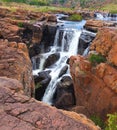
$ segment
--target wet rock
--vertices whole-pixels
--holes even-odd
[[[49,74],[51,71],[49,70],[47,71],[45,71],[39,72],[37,76],[35,76],[34,80],[35,78],[35,83],[41,82],[39,83],[42,85],[47,86],[51,78]]]
[[[33,70],[39,69],[39,67],[41,56],[35,56],[31,58],[32,66],[33,66]]]
[[[60,129],[68,130],[69,129],[74,130],[78,129],[79,130],[99,130],[101,129],[94,125],[94,123],[87,119],[85,116],[71,112],[57,110],[56,108],[46,105],[41,102],[35,100],[35,99],[25,96],[23,92],[23,88],[22,84],[18,81],[17,80],[3,77],[0,77],[0,107],[0,117],[2,118],[0,121],[0,129],[3,130],[24,130],[22,129],[29,130],[36,130],[53,129],[51,130]]]
[[[94,34],[90,32],[84,32],[86,31],[82,32],[81,36],[80,34],[79,43],[78,50],[78,54],[82,55],[84,51],[89,45],[93,40],[95,38],[95,34]]]
[[[60,53],[54,53],[49,56],[48,57],[45,62],[44,64],[44,68],[47,68],[53,65],[55,64],[53,63],[55,63],[59,60],[60,56]]]
[[[35,97],[37,100],[41,100],[48,85],[51,79],[51,76],[48,74],[52,71],[41,71],[43,72],[39,72],[38,75],[39,76],[34,76],[35,85],[36,85],[35,93]]]
[[[57,83],[57,86],[56,91],[54,95],[54,104],[57,108],[61,108],[66,109],[69,107],[73,106],[75,104],[75,100],[74,93],[73,85],[71,77],[67,76],[63,76],[61,80]]]
[[[29,50],[29,54],[30,58],[31,58],[40,54],[43,48],[43,45],[39,44],[35,44],[31,46],[30,46]]]
[[[31,35],[30,34],[32,33],[31,39],[31,43],[34,44],[39,44],[42,38],[42,34],[43,36],[42,31],[42,26],[44,23],[42,25],[42,21],[41,23],[38,22],[33,24],[29,23],[25,23],[24,26],[25,30],[24,28],[25,33],[27,30],[27,34]],[[23,31],[24,35],[25,35],[25,34]],[[30,32],[28,31],[31,30]],[[28,38],[30,38],[29,36]]]
[[[58,77],[60,77],[66,73],[68,69],[68,66],[66,64],[61,70]]]
[[[43,28],[43,34],[42,41],[41,41],[44,45],[45,50],[46,49],[51,46],[52,46],[52,45],[54,42],[54,40],[56,32],[57,27],[55,23],[48,23],[44,25]]]

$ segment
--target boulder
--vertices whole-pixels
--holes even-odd
[[[58,77],[60,77],[64,75],[64,73],[65,75],[68,69],[68,65],[65,65],[61,70]]]
[[[80,56],[72,56],[70,59],[70,66],[71,74],[73,79],[74,89],[76,101],[76,105],[79,106],[84,106],[84,107],[90,115],[96,115],[102,118],[103,119],[105,119],[107,114],[110,113],[116,112],[117,108],[117,101],[116,103],[117,97],[117,86],[116,88],[117,80],[117,72],[116,68],[114,68],[106,63],[102,63],[98,64],[95,68],[92,66],[91,67],[91,63],[84,58]]]
[[[9,42],[6,40],[0,40],[0,76],[4,76],[15,79],[19,80],[23,85],[24,89],[26,95],[31,96],[34,94],[34,84],[32,74],[32,65],[30,60],[29,57],[28,51],[26,45],[23,43]]]
[[[57,83],[57,86],[56,91],[54,95],[54,103],[53,104],[58,108],[68,109],[68,107],[70,107],[74,105],[75,103],[74,91],[73,86],[72,80],[70,76],[63,76],[61,80]]]
[[[52,71],[41,71],[43,72],[39,72],[37,76],[34,76],[35,86],[36,86],[35,93],[35,97],[37,100],[41,100],[48,85],[51,79],[51,76],[48,74]]]
[[[50,55],[49,55],[46,60],[44,64],[44,68],[47,68],[53,65],[55,64],[53,63],[55,63],[59,60],[60,56],[60,53],[54,53]]]
[[[26,96],[23,91],[23,87],[21,83],[17,80],[3,77],[0,77],[0,107],[0,117],[2,118],[0,121],[0,129],[3,130],[24,130],[22,129],[29,130],[39,130],[50,129],[54,130],[56,129],[60,129],[69,130],[67,129],[76,130],[100,130],[100,128],[96,126],[94,126],[96,125],[85,117],[85,116],[78,114],[72,112],[62,111],[50,106],[46,105],[41,102],[37,101],[34,99]]]

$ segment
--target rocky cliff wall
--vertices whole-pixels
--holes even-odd
[[[91,50],[95,51],[105,57],[107,61],[105,63],[101,63],[94,65],[88,60],[90,58],[85,58],[79,55],[80,56],[72,56],[70,59],[70,66],[71,74],[73,79],[77,106],[81,107],[81,105],[84,110],[86,110],[87,115],[96,115],[105,118],[108,113],[113,113],[117,111],[117,101],[116,103],[117,97],[117,68],[116,70],[117,64],[116,65],[117,59],[117,49],[116,45],[117,45],[116,41],[117,35],[117,29],[109,28],[103,28],[98,31],[98,33],[91,46]]]
[[[29,56],[27,48],[25,44],[23,43],[9,42],[6,40],[0,40],[0,76],[3,76],[19,80],[22,84],[24,88],[25,94],[29,96],[32,96],[34,93],[34,85],[32,73],[32,66]]]

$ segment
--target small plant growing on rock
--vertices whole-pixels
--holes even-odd
[[[35,89],[38,89],[39,88],[43,86],[39,83],[38,83],[35,85]]]
[[[18,25],[18,27],[23,27],[23,23],[21,22],[19,22]]]
[[[117,130],[117,113],[113,113],[115,114],[109,114],[106,116],[110,117],[108,119],[108,125],[105,130]]]
[[[94,123],[103,129],[105,128],[105,123],[99,116],[93,115],[89,118],[94,122]]]
[[[100,54],[91,54],[89,57],[89,61],[94,65],[104,62],[106,62],[106,58]]]
[[[82,20],[82,16],[79,14],[75,14],[71,15],[68,19],[68,20],[75,21],[81,21]]]

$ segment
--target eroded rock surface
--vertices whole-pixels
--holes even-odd
[[[0,40],[0,76],[4,76],[15,79],[19,80],[23,85],[24,89],[26,95],[31,96],[33,95],[34,89],[34,84],[32,74],[32,66],[29,56],[27,48],[25,44],[23,43],[9,42],[6,40]]]
[[[111,27],[116,25],[112,22],[109,22],[108,20],[108,22],[100,20],[96,20],[90,19],[92,20],[87,20],[87,21],[84,27],[85,27],[85,29],[93,32],[97,32],[98,30],[99,29],[103,27]]]
[[[91,50],[94,50],[99,53],[106,57],[106,58],[110,64],[117,66],[117,28],[105,28],[107,27],[100,29],[99,32],[98,32],[96,37],[91,45]]]
[[[23,87],[21,83],[15,79],[6,78],[4,77],[0,77],[0,107],[0,129],[3,130],[24,130],[22,129],[29,130],[56,130],[54,129],[62,130],[60,129],[67,130],[100,130],[100,128],[96,127],[92,122],[82,115],[79,115],[75,113],[71,112],[57,110],[56,108],[45,105],[42,103],[32,98],[25,96],[23,91]]]
[[[96,36],[96,37],[91,45],[90,50],[100,54],[104,56],[105,57],[107,61],[104,63],[100,63],[95,65],[95,66],[88,61],[88,57],[87,59],[81,56],[72,56],[70,59],[70,66],[71,74],[73,79],[76,101],[76,105],[77,106],[72,109],[73,110],[77,112],[86,114],[87,116],[94,115],[100,116],[102,119],[106,118],[107,113],[112,113],[117,112],[117,101],[116,103],[117,97],[117,48],[117,30],[116,28],[104,27],[100,29],[99,30]],[[91,55],[91,51],[90,53],[89,55]]]
[[[49,41],[48,42],[53,40],[54,39],[50,39],[54,37],[53,32],[55,35],[56,29],[56,22],[57,20],[55,15],[50,13],[51,14],[46,13],[30,11],[22,9],[18,9],[17,7],[16,11],[13,11],[9,9],[1,8],[0,9],[0,39],[6,39],[11,42],[22,42],[26,44],[29,49],[30,57],[34,56],[40,53],[40,51],[38,48],[39,45],[41,41],[42,41],[47,44],[47,42],[44,38],[45,34],[46,36],[48,31],[49,31],[49,35],[48,37]],[[52,34],[52,37],[50,37],[50,34]],[[45,32],[43,31],[46,30]]]

